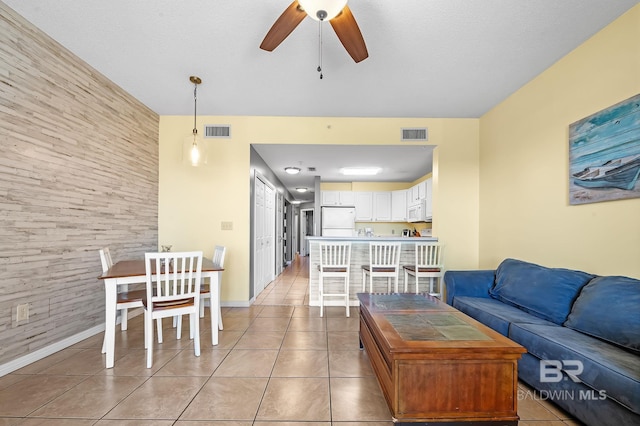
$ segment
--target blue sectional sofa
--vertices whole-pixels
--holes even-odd
[[[523,397],[551,400],[587,425],[640,425],[640,280],[618,276],[597,276],[579,271],[556,268],[549,268],[515,259],[506,259],[494,270],[448,271],[444,276],[447,303],[525,347],[527,351],[518,364],[518,377],[534,389],[531,395],[519,395]]]

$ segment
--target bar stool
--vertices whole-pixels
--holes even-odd
[[[350,270],[351,242],[321,242],[319,246],[320,251],[319,282],[320,316],[323,317],[324,303],[325,297],[343,297],[346,309],[346,316],[350,317],[349,294],[349,280]],[[325,293],[325,278],[340,278],[344,279],[344,288],[342,292],[335,292]]]
[[[397,242],[370,242],[370,259],[369,257],[370,265],[362,265],[362,274],[363,292],[366,291],[367,275],[369,278],[369,293],[373,293],[373,278],[378,277],[387,278],[387,292],[391,292],[391,280],[394,279],[394,292],[398,291],[399,264],[400,260],[401,243]]]
[[[404,291],[408,292],[408,275],[415,276],[415,293],[419,293],[419,278],[430,278],[429,295],[441,298],[442,294],[441,289],[441,280],[444,273],[444,245],[434,242],[417,242],[415,245],[415,265],[403,265],[404,275]],[[434,279],[438,279],[438,291],[434,292]]]

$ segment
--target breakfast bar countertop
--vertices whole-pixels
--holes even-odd
[[[351,241],[355,243],[363,242],[376,241],[399,241],[405,243],[413,243],[423,241],[438,241],[437,237],[428,236],[422,237],[413,237],[391,236],[373,236],[369,237],[365,236],[341,237],[306,236],[309,241]]]
[[[354,306],[358,305],[357,293],[363,291],[362,266],[370,263],[369,258],[369,242],[401,242],[400,265],[415,264],[415,243],[430,242],[438,242],[438,237],[413,237],[391,236],[373,236],[333,237],[309,236],[309,276],[309,306],[320,306],[319,293],[320,244],[326,241],[351,241],[351,261],[349,277],[349,283],[350,305]],[[344,307],[344,303],[334,298],[326,301],[325,306],[337,305],[341,302]],[[399,272],[398,288],[404,288],[404,274]],[[386,282],[377,280],[375,286],[380,289],[386,290]]]

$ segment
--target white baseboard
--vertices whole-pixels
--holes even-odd
[[[223,302],[221,303],[221,307],[242,307],[244,308],[249,307],[253,304],[252,303],[251,301],[231,301],[227,302]]]
[[[223,302],[221,303],[221,307],[250,307],[252,303],[251,301],[226,301],[228,302]],[[209,299],[204,300],[204,306],[208,307],[210,306]]]
[[[42,359],[77,343],[83,340],[103,332],[105,328],[104,324],[100,324],[84,331],[27,354],[4,364],[0,365],[0,377],[10,373]]]
[[[0,377],[10,373],[42,359],[57,352],[95,335],[104,332],[105,328],[104,324],[100,324],[84,331],[27,354],[4,364],[0,364]],[[250,307],[251,301],[233,301],[222,303],[221,307]],[[128,309],[128,318],[130,319],[143,313],[143,308]],[[120,318],[118,315],[117,323],[120,324]]]

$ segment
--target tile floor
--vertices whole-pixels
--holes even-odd
[[[306,306],[308,271],[305,258],[300,258],[269,286],[251,308],[223,308],[224,330],[216,347],[211,346],[209,320],[201,321],[202,351],[200,358],[194,356],[186,325],[182,340],[177,340],[169,322],[165,320],[164,344],[155,348],[153,369],[145,369],[142,316],[130,320],[129,331],[117,332],[115,368],[104,369],[104,358],[100,351],[103,335],[97,335],[10,374],[0,378],[0,425],[223,425],[236,426],[285,424],[291,426],[392,426],[389,412],[366,355],[358,346],[358,309],[352,309],[352,318],[345,318],[343,308],[327,308],[324,319],[319,317],[319,309]],[[578,425],[568,415],[548,402],[519,398],[520,425]]]

